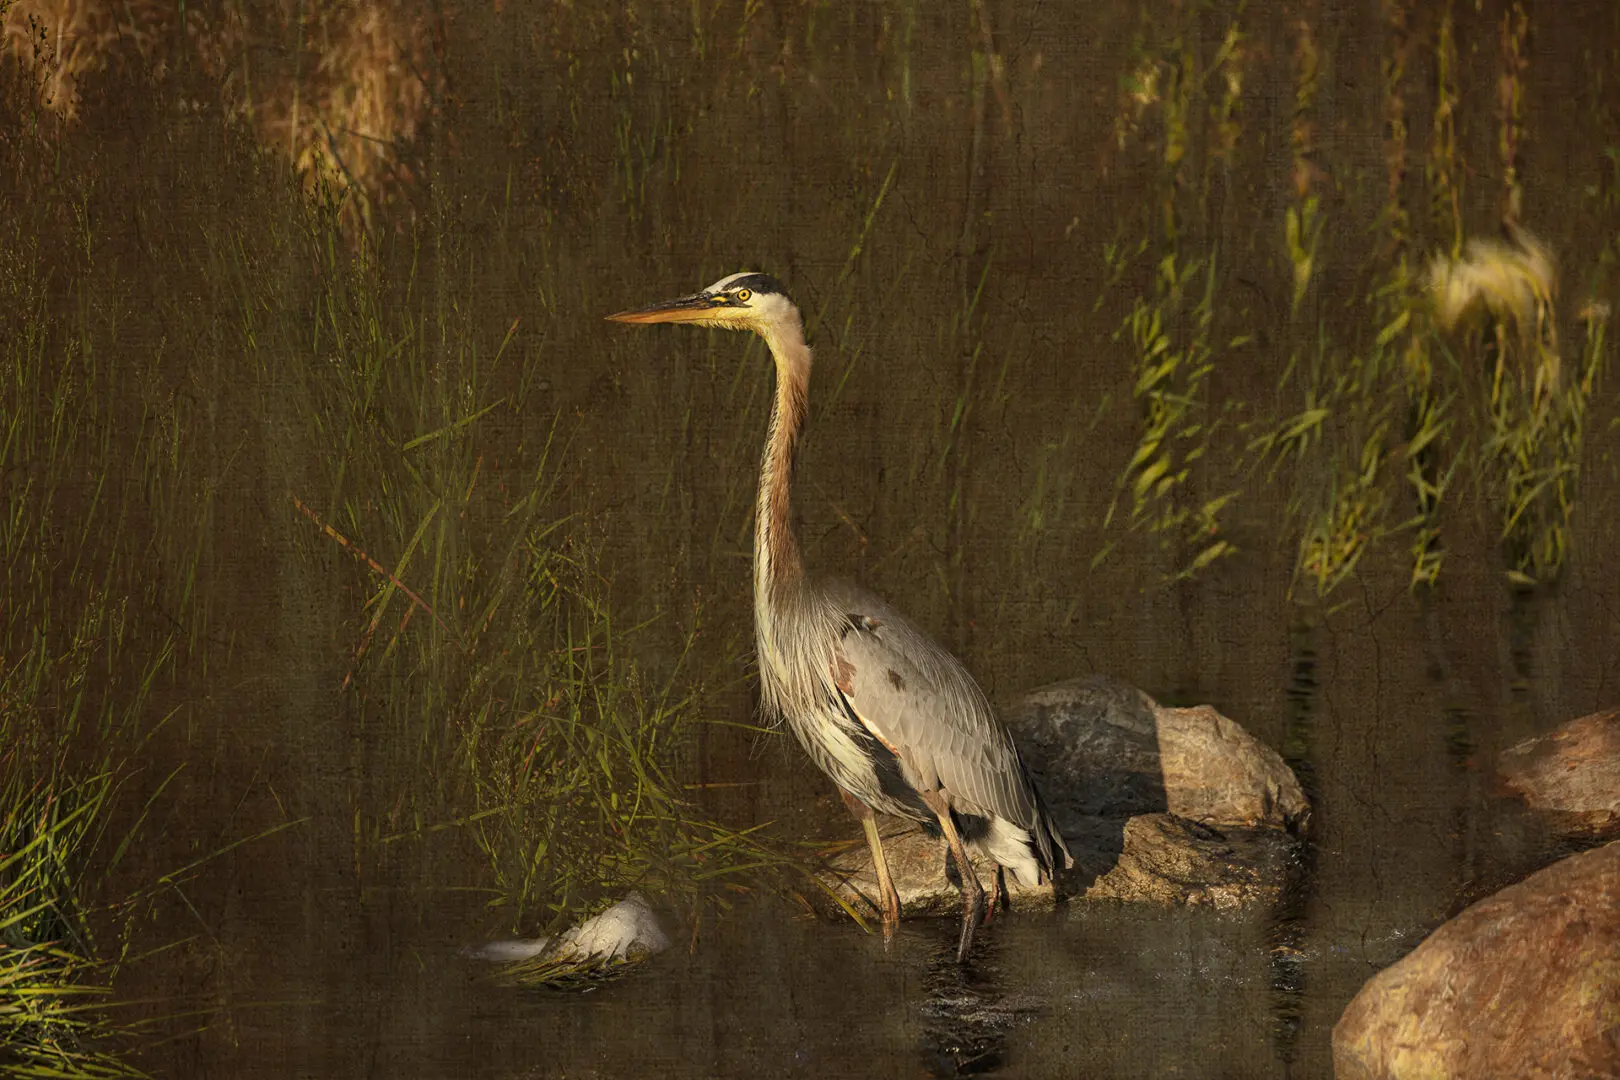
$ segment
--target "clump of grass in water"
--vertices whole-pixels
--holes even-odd
[[[1289,372],[1298,366],[1300,347],[1313,349],[1304,410],[1253,445],[1264,455],[1282,453],[1304,458],[1318,452],[1326,457],[1302,475],[1290,508],[1301,523],[1295,574],[1311,581],[1318,596],[1326,596],[1351,575],[1366,551],[1382,534],[1384,441],[1389,422],[1376,391],[1382,375],[1389,336],[1383,334],[1369,353],[1346,355],[1327,338],[1325,328],[1317,326],[1314,345],[1296,345]],[[1294,200],[1285,213],[1284,245],[1292,272],[1291,332],[1297,340],[1310,324],[1301,318],[1317,280],[1325,220],[1319,189],[1327,178],[1317,162],[1318,149],[1313,135],[1323,60],[1310,22],[1299,20],[1294,58],[1295,102],[1291,124]]]
[[[1378,341],[1386,345],[1405,340],[1400,359],[1408,401],[1405,435],[1406,479],[1414,494],[1417,508],[1410,551],[1414,561],[1410,584],[1415,588],[1437,583],[1444,558],[1440,532],[1440,510],[1455,467],[1442,473],[1438,455],[1439,445],[1453,425],[1448,409],[1453,396],[1443,396],[1436,388],[1432,337],[1427,310],[1412,262],[1413,224],[1403,200],[1408,161],[1408,133],[1405,78],[1412,38],[1405,4],[1392,0],[1383,8],[1390,41],[1383,72],[1386,194],[1381,216],[1379,261],[1389,267],[1387,277],[1373,298],[1374,317],[1380,328]],[[1442,57],[1441,102],[1446,103],[1445,61]],[[1452,145],[1436,137],[1437,149]],[[1450,164],[1442,171],[1449,176]]]
[[[1600,310],[1589,306],[1585,314],[1586,332],[1579,368],[1572,379],[1564,370],[1557,331],[1556,272],[1551,252],[1519,224],[1523,199],[1519,155],[1525,127],[1523,87],[1527,66],[1528,14],[1516,0],[1502,16],[1498,146],[1502,167],[1501,218],[1508,242],[1475,239],[1432,262],[1429,276],[1439,322],[1446,331],[1461,334],[1463,354],[1481,357],[1488,386],[1482,410],[1488,418],[1479,465],[1501,513],[1501,538],[1509,580],[1523,587],[1557,577],[1565,558],[1581,454],[1584,413],[1603,361],[1604,328]]]
[[[1299,22],[1295,56],[1295,106],[1291,138],[1295,200],[1287,210],[1284,243],[1294,282],[1291,361],[1282,382],[1299,381],[1302,407],[1250,442],[1249,450],[1273,477],[1281,463],[1293,462],[1295,477],[1289,512],[1299,525],[1296,578],[1308,581],[1319,599],[1331,594],[1354,574],[1363,557],[1386,537],[1409,528],[1415,532],[1413,581],[1433,580],[1439,571],[1438,508],[1450,475],[1439,471],[1432,448],[1448,429],[1447,403],[1432,387],[1427,307],[1410,266],[1411,228],[1400,194],[1406,176],[1405,111],[1402,86],[1407,40],[1404,9],[1395,3],[1385,8],[1394,48],[1384,70],[1386,195],[1375,226],[1377,262],[1383,264],[1366,304],[1376,331],[1347,347],[1331,339],[1325,325],[1309,323],[1302,318],[1319,276],[1324,218],[1317,189],[1326,177],[1317,166],[1313,124],[1322,61],[1309,23]],[[1418,513],[1400,524],[1389,523],[1391,464],[1404,460],[1406,477],[1418,492]],[[1393,439],[1397,425],[1391,381],[1402,380],[1408,401],[1405,443]]]
[[[458,758],[472,781],[477,839],[500,893],[494,903],[512,907],[515,918],[539,904],[559,922],[636,887],[656,896],[695,903],[710,884],[734,882],[751,871],[777,867],[784,861],[743,834],[695,817],[671,768],[695,720],[691,690],[683,687],[680,668],[653,686],[630,656],[608,610],[592,592],[592,576],[579,559],[549,546],[529,544],[525,554],[529,567],[519,625],[512,628],[510,653],[521,667],[506,658],[475,676],[475,682],[502,691],[460,722]]]
[[[127,1041],[129,1034],[103,1010],[110,994],[108,966],[97,961],[80,891],[81,862],[100,828],[110,779],[104,774],[76,782],[26,778],[16,750],[0,758],[0,1048],[0,1076],[85,1078],[142,1075],[129,1067],[110,1049]],[[0,714],[0,734],[18,736],[17,725]]]
[[[1215,291],[1215,263],[1196,260],[1179,265],[1173,252],[1158,263],[1154,289],[1149,297],[1138,297],[1116,337],[1128,336],[1136,358],[1135,394],[1143,409],[1143,433],[1119,484],[1130,497],[1129,526],[1156,534],[1163,545],[1189,544],[1193,555],[1177,576],[1190,576],[1236,549],[1219,534],[1218,515],[1237,493],[1227,492],[1193,509],[1176,497],[1189,478],[1193,466],[1208,452],[1210,423],[1203,399],[1205,385],[1213,369],[1215,349],[1211,337]],[[1185,321],[1187,293],[1199,287],[1203,287],[1191,309],[1191,324],[1179,341],[1172,324]],[[1103,522],[1110,525],[1120,502],[1118,492]]]

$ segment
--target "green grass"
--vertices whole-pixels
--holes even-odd
[[[45,316],[45,276],[38,257],[15,228],[0,241],[0,293],[5,311],[0,337],[0,480],[4,511],[0,533],[0,751],[0,1047],[0,1075],[86,1077],[137,1075],[119,1056],[132,1044],[133,1032],[105,1009],[120,950],[97,940],[93,926],[127,928],[140,911],[141,896],[109,898],[102,889],[132,843],[141,843],[141,814],[127,806],[142,781],[139,749],[167,719],[154,702],[154,690],[173,670],[177,634],[144,616],[150,596],[128,570],[131,523],[121,504],[136,477],[119,467],[117,446],[131,433],[115,420],[125,383],[97,351],[91,314],[63,326]],[[121,803],[126,832],[112,835],[113,808]],[[152,450],[146,428],[133,432],[138,453]]]
[[[1384,176],[1334,171],[1317,143],[1322,79],[1334,59],[1306,20],[1294,25],[1291,198],[1284,209],[1276,263],[1290,278],[1286,350],[1275,410],[1228,399],[1244,418],[1222,440],[1214,429],[1221,412],[1205,388],[1221,355],[1213,262],[1201,296],[1193,284],[1206,258],[1184,250],[1206,217],[1191,199],[1202,145],[1223,164],[1244,149],[1231,132],[1229,86],[1202,76],[1230,61],[1235,29],[1205,59],[1187,43],[1192,26],[1172,21],[1157,52],[1149,42],[1125,84],[1144,147],[1162,160],[1160,224],[1139,241],[1123,238],[1104,249],[1105,275],[1115,288],[1129,278],[1130,252],[1161,251],[1153,283],[1134,297],[1117,339],[1135,359],[1136,397],[1142,404],[1139,442],[1122,471],[1107,521],[1168,536],[1183,574],[1198,573],[1234,550],[1220,534],[1216,513],[1254,488],[1286,484],[1286,531],[1296,549],[1295,582],[1312,599],[1326,599],[1355,577],[1369,555],[1399,539],[1410,550],[1412,587],[1431,586],[1441,578],[1448,521],[1474,513],[1496,518],[1504,577],[1518,587],[1556,581],[1569,555],[1589,407],[1606,365],[1603,305],[1595,293],[1582,307],[1580,343],[1562,343],[1553,256],[1517,224],[1524,199],[1518,156],[1528,128],[1523,91],[1529,18],[1519,5],[1502,25],[1502,107],[1495,119],[1507,244],[1465,235],[1458,111],[1464,107],[1451,11],[1444,11],[1426,57],[1415,57],[1404,4],[1383,10],[1391,45],[1383,68]],[[1411,170],[1407,104],[1418,59],[1435,88],[1424,169]],[[1197,474],[1190,464],[1207,456],[1211,475],[1247,474],[1247,481],[1196,507],[1177,491]],[[1332,214],[1364,214],[1349,227],[1371,240],[1364,257],[1335,246]],[[1233,344],[1278,335],[1273,327],[1239,324]],[[1348,291],[1350,319],[1324,305]],[[1409,205],[1427,206],[1428,215],[1415,221]]]
[[[694,647],[703,610],[692,608],[676,656],[649,666],[668,621],[657,612],[638,626],[619,626],[598,563],[596,526],[563,491],[576,431],[537,400],[546,358],[517,358],[518,323],[484,335],[470,319],[471,260],[446,237],[433,277],[390,281],[367,241],[353,252],[338,239],[335,209],[297,242],[320,268],[321,287],[305,308],[307,321],[285,320],[276,337],[252,329],[250,355],[297,406],[283,417],[300,445],[333,449],[318,462],[302,461],[284,507],[300,521],[307,559],[338,551],[360,606],[346,617],[349,659],[339,688],[350,725],[365,734],[353,751],[365,777],[352,792],[355,865],[375,868],[429,856],[436,846],[473,851],[482,868],[478,883],[506,931],[553,930],[635,887],[695,909],[787,860],[753,838],[710,821],[689,803],[680,770],[703,718],[699,698],[721,658]],[[250,313],[285,283],[262,277],[234,246],[215,249],[224,276],[237,283],[239,310]]]

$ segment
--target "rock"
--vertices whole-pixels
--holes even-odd
[[[668,948],[669,941],[656,915],[641,894],[632,892],[622,901],[595,917],[558,935],[553,951],[557,958],[570,960],[611,958],[622,959],[655,954]]]
[[[471,955],[488,961],[507,964],[533,960],[549,963],[580,963],[639,959],[668,949],[669,941],[656,914],[641,894],[632,892],[623,900],[596,916],[553,937],[491,942],[471,950]]]
[[[1299,844],[1274,828],[1233,826],[1218,829],[1167,813],[1137,815],[1124,822],[1123,848],[1110,866],[1104,858],[1094,867],[1077,855],[1076,867],[1060,878],[1059,891],[1088,900],[1104,899],[1165,904],[1209,905],[1222,910],[1232,910],[1252,904],[1277,902],[1287,875],[1289,861],[1298,856]],[[1099,844],[1086,847],[1087,857],[1107,853],[1106,845]]]
[[[1332,1032],[1336,1080],[1405,1080],[1409,1078],[1579,1078],[1620,1076],[1620,904],[1620,842],[1569,857],[1471,906],[1438,929],[1413,952],[1369,981],[1351,1002]]]
[[[1031,691],[1003,715],[1075,859],[1075,867],[1060,875],[1055,887],[1025,888],[1008,874],[1007,883],[1014,907],[1049,906],[1056,897],[1213,905],[1224,909],[1277,899],[1299,846],[1295,836],[1308,825],[1309,806],[1296,779],[1279,756],[1212,708],[1167,709],[1139,690],[1114,680],[1088,677]],[[884,820],[881,834],[904,914],[957,914],[961,894],[947,877],[945,841],[908,822]],[[867,847],[857,840],[828,859],[822,881],[862,914],[875,914],[876,879]],[[811,836],[848,840],[860,832],[833,795],[820,802]],[[991,862],[975,860],[976,873],[988,887],[994,867]]]
[[[1298,844],[1279,830],[1262,827],[1229,827],[1218,829],[1162,812],[1124,819],[1088,818],[1066,835],[1076,866],[1060,875],[1055,891],[1051,886],[1027,888],[1010,875],[1005,879],[1012,905],[1021,910],[1051,906],[1057,898],[1103,899],[1164,904],[1211,905],[1223,910],[1277,900]],[[944,841],[911,824],[892,821],[883,831],[885,851],[905,915],[957,915],[961,909],[961,895],[946,873],[947,849]],[[827,860],[823,880],[864,916],[876,916],[877,883],[865,842],[851,845]],[[987,888],[995,869],[993,862],[974,857],[975,871]]]
[[[1018,744],[1052,808],[1083,816],[1121,817],[1163,811],[1210,825],[1272,826],[1300,834],[1308,827],[1309,805],[1296,778],[1281,756],[1210,706],[1171,708],[1161,706],[1144,692],[1106,677],[1089,677],[1050,685],[1025,695],[1003,715]]]
[[[1620,709],[1610,709],[1571,721],[1551,732],[1519,743],[1499,756],[1497,769],[1500,782],[1509,793],[1517,795],[1555,829],[1566,834],[1604,839],[1620,835]]]

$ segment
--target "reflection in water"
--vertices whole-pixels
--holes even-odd
[[[1481,874],[1482,848],[1480,832],[1486,825],[1486,815],[1482,813],[1483,797],[1480,766],[1477,756],[1482,749],[1475,728],[1476,714],[1466,701],[1461,680],[1455,668],[1433,596],[1425,593],[1420,599],[1421,608],[1422,644],[1428,658],[1426,675],[1438,695],[1445,749],[1452,772],[1462,790],[1462,796],[1455,805],[1453,830],[1458,839],[1458,870],[1461,893],[1466,896]]]
[[[1273,1042],[1279,1061],[1290,1067],[1298,1058],[1307,982],[1305,944],[1307,909],[1312,886],[1316,847],[1308,835],[1287,864],[1288,878],[1279,899],[1270,934]],[[1311,759],[1312,734],[1317,712],[1318,685],[1314,643],[1315,625],[1308,615],[1300,614],[1291,626],[1287,716],[1283,750],[1285,760],[1295,773],[1313,806],[1319,805],[1315,771]]]
[[[993,931],[984,935],[967,964],[957,964],[954,950],[947,945],[932,947],[926,960],[925,979],[926,997],[919,1009],[923,1023],[918,1046],[930,1075],[944,1077],[979,1075],[998,1071],[1006,1061],[1008,1030],[1022,1019],[1045,1011],[1040,998],[1008,991],[1003,976],[1002,949]]]
[[[1515,700],[1521,702],[1528,698],[1533,677],[1533,652],[1540,612],[1536,590],[1532,587],[1516,585],[1510,589],[1510,604],[1508,620],[1508,648],[1511,671],[1511,691]]]

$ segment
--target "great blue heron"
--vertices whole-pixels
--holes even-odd
[[[863,825],[879,883],[885,944],[893,939],[901,908],[876,824],[874,810],[923,822],[937,821],[959,870],[964,908],[957,958],[964,961],[985,908],[984,891],[965,852],[963,833],[999,866],[1009,868],[1027,886],[1049,880],[1056,858],[1070,866],[1070,857],[1004,725],[959,661],[879,599],[842,581],[811,581],[805,573],[792,522],[790,490],[812,363],[799,310],[770,275],[746,272],[728,276],[695,294],[607,317],[626,324],[683,323],[753,332],[765,339],[776,365],[776,391],[758,490],[754,544],[754,596],[757,648],[763,704],[768,715],[784,718],[812,759],[837,785],[847,806]]]

